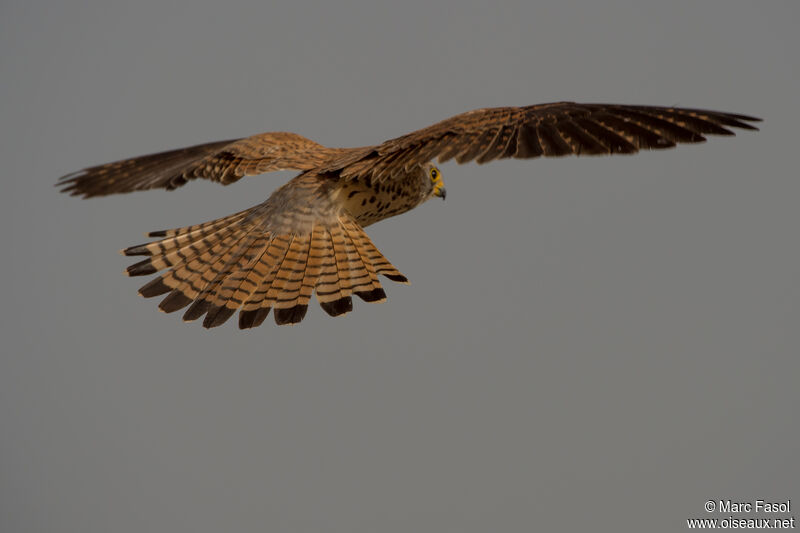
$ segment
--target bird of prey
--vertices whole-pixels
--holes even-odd
[[[431,160],[485,163],[494,159],[633,153],[643,149],[665,149],[680,143],[704,142],[706,134],[732,135],[731,127],[754,130],[755,117],[714,111],[672,107],[560,102],[522,107],[485,108],[462,113],[425,128],[373,146],[354,148],[328,148],[295,133],[271,132],[233,140],[215,142],[94,166],[61,178],[58,184],[63,192],[86,198],[157,188],[172,190],[198,177],[228,185],[246,176],[287,169],[300,171],[298,175],[274,191],[266,201],[248,209],[207,223],[148,233],[154,241],[121,250],[125,256],[147,256],[126,269],[129,276],[143,276],[165,271],[138,289],[144,298],[167,294],[158,307],[168,313],[188,307],[182,318],[188,322],[204,316],[203,327],[220,326],[239,309],[239,328],[259,327],[273,308],[276,324],[296,324],[303,319],[313,293],[326,313],[336,317],[352,310],[351,294],[371,303],[387,299],[378,276],[406,284],[409,280],[374,246],[363,227],[405,212],[434,197],[446,198],[442,176]]]

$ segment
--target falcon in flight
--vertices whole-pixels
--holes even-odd
[[[200,177],[227,185],[249,175],[291,169],[300,173],[257,206],[210,222],[147,234],[155,241],[123,249],[123,255],[146,257],[126,269],[129,276],[144,276],[164,271],[138,290],[143,297],[166,295],[158,307],[168,313],[185,308],[184,321],[202,318],[205,328],[220,326],[239,309],[239,328],[259,327],[273,308],[276,324],[296,324],[303,319],[313,293],[326,313],[336,317],[352,310],[352,294],[370,303],[387,299],[378,276],[406,284],[409,280],[378,250],[362,228],[407,211],[434,197],[446,198],[441,173],[431,160],[484,163],[496,159],[634,153],[642,149],[667,149],[679,143],[702,143],[705,134],[732,135],[731,127],[753,130],[754,117],[721,112],[686,108],[560,102],[523,107],[504,107],[473,110],[378,145],[355,148],[328,148],[295,133],[271,132],[234,140],[215,142],[95,166],[60,178],[60,191],[85,198],[157,188],[172,190]]]

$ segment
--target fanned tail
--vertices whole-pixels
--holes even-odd
[[[167,294],[158,306],[162,311],[173,312],[188,306],[183,317],[187,322],[204,316],[203,326],[207,328],[221,325],[239,309],[239,327],[243,329],[260,326],[273,308],[276,324],[295,324],[303,319],[314,291],[322,308],[333,317],[352,311],[352,294],[367,302],[381,302],[387,299],[377,275],[403,283],[409,282],[377,249],[361,227],[345,212],[325,220],[312,220],[290,232],[284,227],[272,227],[267,206],[262,205],[207,223],[148,234],[163,239],[123,250],[124,255],[147,255],[147,259],[128,267],[127,273],[133,277],[168,270],[139,289],[140,294],[146,298]]]
[[[315,292],[321,307],[331,316],[340,316],[353,310],[352,294],[367,302],[384,302],[386,295],[377,277],[378,273],[400,283],[408,283],[407,279],[376,249],[364,232],[348,215],[341,215],[332,223],[314,222],[310,232],[304,235],[294,235],[291,240],[274,239],[278,243],[261,256],[255,266],[257,274],[244,277],[250,290],[241,290],[245,283],[239,286],[240,292],[231,299],[231,306],[243,299],[239,320],[239,328],[259,327],[273,308],[276,324],[292,324],[300,322],[306,313],[311,296]]]

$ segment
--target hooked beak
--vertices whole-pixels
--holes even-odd
[[[445,200],[446,196],[446,190],[444,186],[439,186],[435,188],[434,192],[434,196],[442,198],[442,200]]]

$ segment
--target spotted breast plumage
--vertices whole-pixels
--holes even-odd
[[[155,241],[123,249],[125,255],[146,257],[126,269],[130,277],[162,273],[138,290],[145,297],[165,296],[158,307],[167,313],[186,308],[183,317],[187,322],[204,316],[203,327],[219,326],[239,310],[239,328],[260,326],[272,309],[277,324],[294,324],[302,321],[314,293],[325,312],[336,317],[352,310],[352,294],[370,303],[387,299],[379,276],[407,284],[407,278],[374,246],[363,227],[405,212],[436,196],[444,199],[446,193],[440,172],[431,160],[484,163],[495,159],[633,153],[643,149],[661,149],[705,140],[704,135],[734,135],[729,127],[756,130],[750,123],[761,119],[744,115],[685,108],[561,102],[523,107],[486,108],[460,114],[415,132],[372,146],[353,148],[328,148],[295,133],[273,132],[143,156],[89,168],[60,178],[61,191],[86,198],[157,188],[174,189],[200,177],[227,185],[245,176],[290,169],[301,173],[278,189],[263,203],[226,217],[196,225],[148,234]]]

